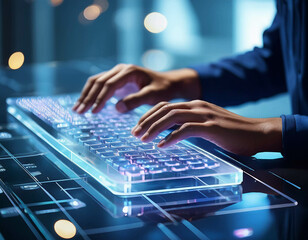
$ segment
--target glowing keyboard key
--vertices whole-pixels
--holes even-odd
[[[171,167],[171,170],[174,172],[182,172],[187,170],[189,168],[187,166],[183,165],[178,165],[180,166],[175,166]]]
[[[169,167],[174,166],[178,166],[181,164],[179,162],[173,161],[167,161],[163,163],[165,164],[164,165]]]
[[[190,165],[190,168],[193,169],[202,169],[206,168],[205,164],[203,163],[199,163],[201,164],[196,164]]]
[[[212,169],[220,166],[221,165],[217,162],[209,159],[204,163],[207,168]]]
[[[148,172],[152,174],[158,174],[162,173],[167,172],[167,168],[166,167],[162,167],[160,166],[158,167],[153,167],[148,169]]]
[[[203,163],[203,161],[199,159],[190,159],[192,160],[187,160],[187,162],[186,163],[190,165],[201,164]]]
[[[144,168],[148,169],[151,168],[159,167],[159,164],[155,162],[148,162],[146,163],[140,164],[141,167]]]

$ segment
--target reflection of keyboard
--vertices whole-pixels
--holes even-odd
[[[116,99],[112,99],[100,113],[94,115],[89,112],[82,115],[77,114],[71,111],[77,95],[49,97],[37,97],[13,99],[8,100],[9,107],[8,111],[38,135],[67,157],[73,162],[101,183],[112,192],[119,195],[134,195],[144,193],[179,190],[240,184],[242,180],[242,171],[217,157],[185,141],[164,149],[160,149],[156,145],[166,134],[162,134],[150,143],[144,143],[130,133],[131,129],[137,122],[140,116],[139,109],[126,114],[118,113],[113,106]]]

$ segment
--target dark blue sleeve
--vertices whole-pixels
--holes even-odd
[[[284,68],[281,48],[279,28],[280,24],[280,18],[277,14],[271,26],[271,27],[264,32],[263,37],[263,48],[255,48],[251,51],[234,57],[223,59],[215,63],[192,66],[191,68],[197,71],[201,82],[202,90],[202,99],[214,103],[220,106],[228,106],[240,104],[244,102],[256,100],[274,95],[286,91],[286,85]]]
[[[283,148],[283,154],[287,159],[298,160],[302,160],[305,156],[307,159],[308,129],[308,116],[298,115],[282,115],[281,118],[282,118]]]

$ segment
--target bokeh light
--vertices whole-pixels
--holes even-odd
[[[123,213],[126,214],[127,214],[129,209],[128,210],[128,206],[124,206],[122,210]]]
[[[63,0],[50,0],[50,3],[54,6],[58,6],[63,3]]]
[[[54,229],[57,234],[62,238],[67,239],[73,238],[76,234],[76,229],[75,225],[71,222],[67,220],[62,219],[57,221],[56,221],[54,225]]]
[[[23,65],[24,61],[24,56],[22,52],[16,52],[14,53],[9,57],[8,64],[9,67],[14,70],[18,69]]]
[[[102,10],[101,6],[96,4],[93,4],[84,9],[83,14],[84,18],[90,21],[92,21],[99,17],[100,13],[101,15]]]
[[[240,228],[242,229],[237,229],[233,231],[233,235],[238,238],[244,238],[249,237],[253,235],[253,229],[251,228]]]
[[[152,49],[145,52],[142,57],[142,64],[146,67],[156,71],[161,71],[169,69],[172,67],[173,61],[172,57],[167,53],[165,51],[154,49]]]
[[[145,17],[144,21],[144,25],[147,30],[152,33],[159,33],[165,30],[167,26],[168,22],[166,17],[162,14],[157,12],[152,12]]]

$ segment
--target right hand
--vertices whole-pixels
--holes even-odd
[[[138,87],[140,91],[129,95],[120,100],[116,105],[116,109],[120,112],[127,112],[143,104],[148,104],[153,105],[162,101],[168,101],[177,97],[181,97],[191,99],[199,98],[201,94],[201,89],[197,73],[191,69],[183,69],[166,72],[156,72],[139,66],[124,64],[118,64],[109,71],[100,73],[89,78],[86,83],[79,98],[73,108],[73,110],[80,114],[84,113],[93,106],[92,110],[93,114],[99,112],[104,106],[109,98],[113,96],[116,90],[131,82],[135,83]]]

